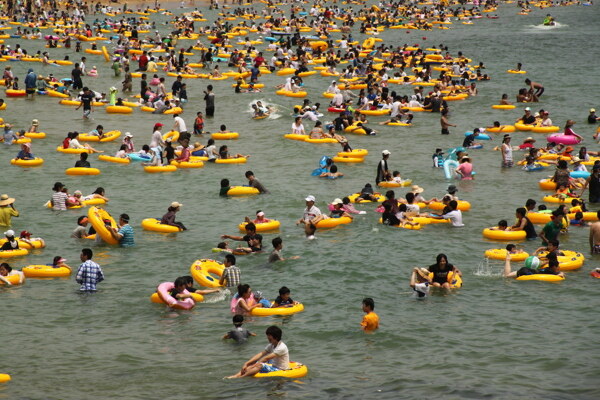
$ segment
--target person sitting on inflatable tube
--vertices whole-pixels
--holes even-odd
[[[175,216],[182,206],[182,204],[178,202],[172,202],[168,209],[167,213],[162,216],[160,223],[162,224],[179,227],[180,231],[184,231],[188,229],[180,222],[175,221]]]
[[[237,378],[253,376],[258,373],[267,373],[277,371],[285,370],[289,369],[289,352],[287,347],[282,340],[282,330],[276,326],[271,326],[266,329],[266,334],[269,345],[261,352],[257,354],[244,363],[240,371],[236,374],[227,378]],[[272,361],[268,365],[266,361]]]
[[[271,220],[265,217],[265,213],[261,210],[256,211],[256,218],[252,221],[247,215],[243,220],[247,223],[251,223],[258,224],[270,222]]]
[[[479,133],[481,132],[480,128],[475,128],[472,133],[464,137],[466,138],[463,141],[462,147],[469,148],[478,148],[482,146],[483,146],[483,144],[479,142],[475,142],[477,136],[481,134]]]
[[[525,262],[525,266],[516,271],[512,271],[510,257],[507,253],[503,272],[503,276],[507,278],[517,278],[521,276],[527,275],[546,274],[559,276],[563,278],[565,277],[564,273],[560,271],[559,263],[556,257],[551,257],[548,262],[548,266],[545,268],[538,268],[540,260],[536,257],[529,257]]]
[[[15,232],[12,230],[7,230],[4,234],[6,238],[6,242],[0,247],[0,251],[4,251],[17,250],[19,249],[19,245],[18,241],[15,237]]]
[[[446,209],[444,209],[443,213],[440,217],[431,213],[431,218],[438,219],[450,219],[451,223],[453,227],[461,227],[465,225],[462,222],[462,212],[458,208],[458,203],[455,199],[448,202],[449,211],[445,213]]]
[[[305,232],[307,239],[314,239],[316,230],[316,224],[320,221],[327,218],[327,216],[323,215],[319,209],[315,205],[316,196],[310,195],[305,198],[306,206],[304,210],[303,217],[297,221],[296,225],[304,224]]]
[[[91,165],[88,160],[87,162],[88,157],[88,153],[81,153],[80,156],[80,160],[76,161],[75,165],[73,166],[76,168],[91,168]]]
[[[244,320],[244,315],[237,314],[232,317],[232,321],[234,326],[234,329],[225,334],[222,338],[224,340],[229,339],[233,339],[237,344],[245,343],[250,336],[256,336],[256,333],[251,332],[247,329],[242,327]]]
[[[537,256],[541,253],[546,252],[548,253],[543,257],[539,257],[540,261],[540,266],[542,267],[548,264],[548,263],[551,258],[555,258],[561,256],[565,256],[565,254],[559,249],[560,243],[558,239],[552,239],[554,240],[549,240],[547,246],[542,246],[536,249],[533,255]]]
[[[192,276],[183,276],[176,278],[174,284],[174,288],[170,291],[170,295],[176,299],[179,300],[192,297],[190,293],[197,293],[195,294],[205,295],[213,293],[220,292],[222,288],[208,289],[197,289],[192,286],[194,282]],[[189,293],[184,294],[185,290]]]
[[[246,241],[249,247],[238,247],[236,250],[247,254],[250,253],[262,252],[262,235],[256,233],[256,225],[251,222],[245,225],[246,235],[242,236],[238,236],[228,235],[227,234],[221,235],[221,239],[229,239],[239,241]]]
[[[429,277],[429,271],[425,268],[421,268],[415,267],[412,272],[409,285],[413,290],[416,298],[423,298],[428,296],[430,290],[431,280]]]
[[[362,188],[360,193],[358,197],[355,200],[355,202],[359,202],[364,200],[368,201],[377,202],[378,198],[375,196],[374,191],[371,184],[370,183],[366,183],[364,187]]]
[[[578,138],[579,142],[583,141],[584,139],[583,137],[575,133],[573,129],[572,128],[575,123],[575,121],[570,119],[566,122],[563,135],[566,136],[574,136]]]
[[[337,198],[331,203],[330,214],[330,218],[336,218],[347,217],[352,219],[353,218],[351,214],[345,211],[343,207],[343,202],[341,199]]]
[[[13,284],[7,279],[7,277],[15,275],[19,275],[19,283],[21,283],[26,279],[21,271],[13,270],[8,263],[1,263],[0,266],[0,281],[5,284],[9,286]]]
[[[16,155],[15,159],[20,160],[34,160],[35,156],[31,153],[31,143],[22,143],[21,145],[21,149],[17,155]]]
[[[25,243],[31,247],[32,249],[37,248],[44,248],[45,246],[45,241],[40,237],[31,237],[32,235],[29,231],[25,230],[23,230],[20,234],[18,240]]]
[[[440,287],[448,290],[451,289],[451,285],[448,281],[448,274],[452,272],[461,276],[463,275],[460,270],[453,265],[449,263],[446,254],[441,253],[436,256],[436,263],[428,267],[428,271],[433,274],[432,283],[430,284],[434,287]]]

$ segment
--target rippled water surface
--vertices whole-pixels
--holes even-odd
[[[229,144],[232,151],[252,154],[247,165],[217,165],[160,176],[145,174],[138,165],[125,166],[90,160],[103,171],[98,177],[66,177],[63,170],[73,165],[77,158],[54,151],[68,130],[88,131],[100,122],[109,130],[132,131],[137,148],[150,140],[152,124],[160,121],[171,127],[171,118],[135,112],[132,116],[108,115],[97,109],[91,122],[82,122],[80,111],[59,105],[52,98],[11,99],[1,117],[21,128],[37,117],[48,137],[34,142],[33,152],[47,160],[42,168],[23,170],[7,164],[17,149],[2,147],[2,191],[16,198],[21,217],[14,220],[15,231],[27,229],[47,240],[47,249],[10,262],[14,267],[47,262],[60,253],[75,267],[82,244],[68,237],[80,212],[55,213],[43,208],[55,180],[90,194],[98,185],[106,188],[111,214],[129,213],[136,231],[136,248],[95,247],[96,257],[107,277],[95,295],[80,295],[73,279],[29,280],[22,287],[1,288],[3,352],[0,356],[0,372],[11,373],[13,381],[0,387],[0,398],[55,399],[108,398],[354,398],[490,398],[585,399],[598,398],[598,284],[587,274],[599,261],[589,256],[582,271],[572,272],[559,284],[502,280],[499,261],[481,269],[483,250],[503,246],[483,240],[480,230],[502,219],[512,220],[515,211],[527,198],[542,199],[536,182],[547,173],[524,173],[517,168],[500,171],[500,154],[491,150],[500,139],[471,152],[478,180],[459,184],[459,195],[472,203],[461,230],[434,224],[416,232],[379,226],[371,205],[360,206],[369,213],[356,217],[354,224],[318,233],[318,240],[308,242],[294,222],[301,215],[306,194],[314,194],[322,210],[328,201],[352,193],[373,180],[380,150],[391,150],[390,166],[426,189],[425,196],[442,196],[448,183],[430,165],[433,148],[460,146],[465,131],[497,121],[512,123],[521,112],[490,109],[503,92],[513,97],[525,77],[503,72],[522,61],[530,79],[544,83],[546,90],[539,107],[547,109],[558,126],[573,117],[590,150],[598,150],[591,137],[594,130],[584,122],[588,108],[598,106],[598,56],[590,42],[598,38],[598,6],[554,8],[550,11],[562,25],[554,30],[537,28],[547,10],[537,10],[528,16],[518,16],[515,4],[501,7],[498,20],[479,19],[474,25],[453,24],[451,31],[386,31],[382,37],[395,43],[422,43],[425,48],[443,43],[478,62],[483,60],[493,80],[479,84],[480,96],[452,105],[452,135],[441,138],[436,115],[417,115],[413,128],[381,127],[376,137],[350,136],[352,145],[371,151],[364,164],[339,166],[346,178],[336,181],[322,181],[309,175],[321,156],[339,151],[336,145],[311,145],[282,139],[292,122],[288,115],[296,100],[275,96],[273,87],[283,79],[274,75],[262,77],[268,88],[259,95],[234,95],[230,81],[215,82],[217,117],[206,125],[214,132],[221,122],[242,136]],[[259,335],[240,347],[219,339],[231,326],[227,300],[210,298],[190,312],[171,312],[147,299],[158,283],[186,274],[195,259],[209,257],[221,234],[235,234],[238,222],[260,208],[281,221],[286,256],[298,255],[302,258],[266,267],[264,254],[238,258],[244,282],[274,298],[280,285],[290,286],[293,298],[305,302],[306,312],[287,318],[259,318],[246,325]],[[266,345],[264,329],[271,324],[281,325],[292,359],[309,365],[309,375],[299,381],[221,380]],[[464,272],[464,287],[447,295],[437,294],[421,302],[412,300],[408,283],[411,267],[430,265],[441,251]],[[143,218],[162,215],[172,200],[184,203],[179,217],[191,230],[174,236],[144,232],[139,225]],[[241,185],[248,168],[273,192],[268,196],[222,199],[217,196],[221,177]],[[382,324],[378,332],[367,336],[360,331],[361,299],[372,295]],[[282,118],[253,121],[247,111],[250,101],[260,98],[279,107]],[[100,57],[88,55],[88,67],[98,65],[102,77],[83,81],[101,91],[119,83]],[[190,127],[195,111],[204,109],[201,93],[208,81],[189,80],[190,101],[183,116]],[[587,228],[574,228],[560,238],[563,248],[587,252]],[[30,65],[39,73],[67,76],[71,69],[13,62],[12,67],[21,78]],[[320,95],[330,80],[317,76],[305,80],[311,99],[326,104]],[[6,43],[20,43],[34,51],[41,42],[10,39]],[[117,152],[117,142],[97,145],[109,153]],[[523,244],[531,252],[540,241]],[[268,250],[274,234],[264,235]],[[61,50],[51,50],[57,59],[66,54]],[[528,135],[516,132],[514,143]]]

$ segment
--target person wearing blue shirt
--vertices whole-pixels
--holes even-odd
[[[129,218],[128,214],[121,214],[119,218],[119,228],[118,230],[112,227],[108,227],[113,237],[118,240],[121,247],[130,247],[135,245],[134,238],[134,232],[133,228],[129,224]]]
[[[18,154],[17,153],[16,159],[25,160],[34,160],[35,156],[31,153],[31,143],[24,143],[22,144],[21,145],[21,149]]]
[[[76,277],[76,282],[81,284],[80,291],[83,292],[93,292],[97,290],[95,285],[104,280],[104,275],[99,265],[92,260],[93,254],[92,250],[88,248],[84,248],[81,252],[80,257],[82,263],[79,267]]]
[[[18,139],[18,137],[12,130],[13,125],[11,124],[5,124],[4,129],[4,144],[7,145],[12,145],[13,141]]]

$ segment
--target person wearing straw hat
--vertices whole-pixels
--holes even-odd
[[[595,124],[600,118],[596,114],[596,110],[593,108],[591,108],[588,115],[587,120],[589,124]]]
[[[5,227],[11,226],[11,221],[12,217],[19,217],[19,213],[14,207],[15,198],[11,198],[6,194],[2,194],[0,197],[0,226],[7,226]]]
[[[474,178],[473,173],[472,175],[473,170],[473,166],[471,162],[471,160],[467,154],[460,159],[460,164],[455,170],[455,172],[461,176],[461,180],[473,180]]]
[[[175,214],[179,211],[183,204],[176,202],[172,202],[168,209],[168,211],[161,219],[161,224],[164,224],[178,227],[181,232],[188,229],[180,222],[175,221]]]
[[[31,123],[31,125],[28,131],[29,132],[38,132],[39,126],[39,122],[37,119],[33,119]]]
[[[15,159],[20,160],[31,160],[35,159],[35,157],[31,152],[31,143],[22,143],[21,145],[21,149],[15,158]]]
[[[413,193],[415,202],[419,203],[420,202],[427,204],[429,204],[434,201],[437,201],[436,197],[430,200],[426,200],[422,195],[425,189],[421,187],[418,185],[413,185],[411,188],[411,193]]]
[[[520,145],[517,147],[521,150],[529,149],[534,147],[534,145],[533,145],[536,141],[535,139],[531,137],[527,137],[523,142],[524,143]]]
[[[409,286],[413,288],[415,297],[420,298],[426,297],[429,293],[431,281],[429,277],[429,271],[427,268],[423,268],[415,267],[412,271]]]

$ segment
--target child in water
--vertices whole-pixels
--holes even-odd
[[[429,277],[429,271],[425,268],[421,268],[415,267],[412,272],[409,285],[414,291],[415,296],[418,298],[422,298],[426,297],[429,293],[431,281]]]
[[[237,314],[233,316],[232,320],[234,327],[234,329],[225,334],[222,339],[226,340],[227,339],[231,339],[235,340],[237,344],[245,343],[250,336],[256,336],[256,334],[242,327],[244,320],[244,315]]]
[[[290,289],[285,286],[284,286],[279,289],[279,295],[275,300],[273,306],[274,307],[291,307],[299,303],[295,301],[290,297],[291,292]]]
[[[371,332],[379,328],[379,317],[374,311],[375,306],[373,298],[365,298],[362,302],[362,309],[365,314],[361,323],[361,328],[366,332]]]

